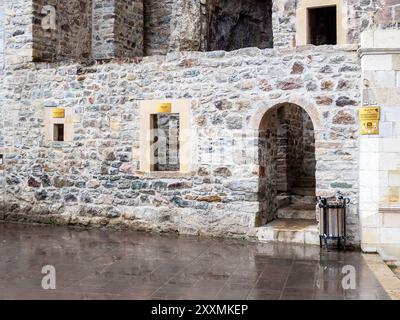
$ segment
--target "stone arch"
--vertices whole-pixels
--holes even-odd
[[[259,214],[256,220],[256,226],[261,226],[277,218],[286,218],[286,216],[280,216],[280,207],[294,205],[305,202],[307,203],[306,210],[299,212],[298,216],[293,215],[293,219],[301,219],[305,216],[304,211],[308,211],[307,219],[315,220],[315,209],[312,214],[316,192],[316,150],[318,135],[322,128],[318,110],[304,98],[293,98],[269,103],[262,103],[257,109],[256,115],[252,117],[250,125],[257,136],[258,142],[258,161],[257,159],[259,186]]]
[[[314,127],[314,131],[317,133],[322,130],[322,126],[319,113],[315,105],[305,98],[301,96],[292,96],[272,101],[264,101],[260,103],[250,120],[249,127],[253,130],[258,131],[260,127],[262,119],[267,112],[273,108],[286,103],[294,104],[300,107],[306,111],[310,117],[313,123]]]

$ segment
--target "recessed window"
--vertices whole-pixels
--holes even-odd
[[[180,149],[179,139],[180,123],[179,118],[179,114],[175,113],[162,113],[160,114],[155,114],[151,115],[151,124],[153,141],[151,150],[152,154],[152,167],[153,171],[180,171],[179,147]]]
[[[54,141],[63,142],[64,140],[64,124],[54,124]]]
[[[329,6],[331,7],[309,8],[308,11],[308,43],[315,45],[337,45],[337,11],[336,6]]]

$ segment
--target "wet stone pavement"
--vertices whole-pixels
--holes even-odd
[[[316,247],[252,243],[236,240],[222,240],[150,234],[128,231],[119,232],[108,230],[79,230],[60,227],[20,225],[0,223],[0,299],[186,299],[221,299],[225,300],[246,299],[390,299],[385,292],[358,252],[327,252]],[[43,275],[41,271],[44,265],[53,265],[56,270],[56,290],[43,290],[41,286]],[[343,290],[341,283],[343,278],[342,269],[346,264],[356,268],[356,290]]]

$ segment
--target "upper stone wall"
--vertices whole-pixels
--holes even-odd
[[[143,0],[116,0],[115,5],[114,41],[116,42],[115,57],[126,57],[143,56],[143,30],[144,26],[143,15]]]
[[[240,6],[229,7],[228,2],[221,0],[133,0],[74,0],[70,1],[54,0],[35,0],[31,1],[15,0],[1,0],[0,8],[4,4],[5,55],[9,64],[17,64],[35,60],[39,61],[82,60],[89,58],[104,59],[160,54],[176,51],[204,51],[216,49],[212,44],[212,34],[217,34],[229,42],[229,36],[240,34],[238,17],[246,17],[250,22],[259,21],[260,11],[245,11],[258,6],[246,6],[244,0],[235,0]],[[395,28],[400,20],[400,4],[398,0],[343,0],[345,17],[347,43],[359,44],[361,31],[371,28]],[[267,24],[259,31],[265,39],[254,43],[241,41],[243,46],[269,47],[273,44],[275,48],[296,46],[297,10],[306,0],[272,0],[272,10],[269,0],[261,0],[265,5],[266,14],[272,14],[271,19],[261,19]],[[46,11],[42,11],[45,5],[52,5],[55,9],[56,29],[43,28],[42,21],[47,15]],[[223,25],[224,17],[232,17],[232,23]],[[229,51],[240,44],[232,46],[220,47]],[[216,19],[221,19],[220,28],[216,27]],[[257,0],[245,0],[250,3]],[[224,7],[214,11],[218,6]]]
[[[347,0],[348,12],[348,43],[360,43],[360,36],[363,31],[370,29],[381,28],[379,29],[397,28],[400,21],[400,0]]]
[[[33,61],[53,61],[70,59],[75,60],[88,59],[91,54],[91,40],[92,0],[76,0],[72,1],[56,0],[33,0]],[[55,13],[55,24],[50,20]],[[45,25],[46,19],[49,19],[50,23]]]
[[[92,50],[92,57],[96,59],[108,59],[118,57],[130,57],[143,55],[143,0],[93,0]]]
[[[145,46],[144,49],[146,55],[161,54],[165,54],[170,51],[169,45],[171,33],[172,11],[174,0],[166,0],[162,1],[158,0],[144,0],[144,42]]]

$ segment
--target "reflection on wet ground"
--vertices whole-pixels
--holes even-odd
[[[235,240],[222,240],[149,234],[130,231],[118,232],[107,230],[79,230],[60,227],[40,226],[0,223],[0,299],[233,299],[390,299],[358,252],[327,252],[316,247],[252,243]],[[43,290],[41,284],[43,276],[42,267],[46,265],[53,265],[56,270],[56,290]],[[353,266],[356,271],[355,277],[356,289],[344,290],[342,286],[342,268],[347,265]]]

